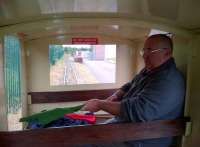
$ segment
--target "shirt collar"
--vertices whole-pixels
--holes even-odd
[[[165,62],[158,67],[155,68],[149,71],[148,72],[145,68],[143,72],[145,74],[155,73],[154,72],[166,69],[168,67],[175,66],[176,68],[176,65],[173,57],[170,58]]]

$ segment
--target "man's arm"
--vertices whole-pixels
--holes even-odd
[[[123,90],[120,89],[118,90],[112,95],[105,100],[107,101],[113,102],[116,101],[120,101],[125,93]]]
[[[105,100],[112,102],[117,101],[121,101],[123,96],[124,96],[124,95],[130,88],[132,84],[132,82],[129,82],[125,84],[118,90],[112,95]]]
[[[103,110],[113,115],[118,115],[116,116],[120,115],[120,108],[121,102],[113,102],[105,100],[94,99],[90,99],[92,100],[87,101],[85,105],[82,109],[84,111],[96,112],[100,110]]]
[[[93,99],[90,100],[86,102],[84,107],[81,109],[84,111],[96,112],[100,110],[103,110],[113,115],[120,115],[120,110],[121,104],[120,100],[121,101],[124,94],[128,91],[131,86],[131,82],[129,82],[124,85],[112,95],[105,100]]]

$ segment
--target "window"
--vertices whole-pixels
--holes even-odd
[[[49,45],[49,50],[50,72],[50,86],[67,85],[91,84],[114,83],[115,83],[116,79],[116,45]]]
[[[118,7],[117,0],[58,0],[38,0],[40,9],[42,14],[48,14],[70,12],[117,12]]]

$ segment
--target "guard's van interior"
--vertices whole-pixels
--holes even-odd
[[[173,147],[197,147],[199,142],[200,132],[200,117],[199,113],[200,109],[200,76],[200,15],[200,0],[96,0],[0,0],[0,95],[0,146],[4,147],[45,146],[70,146],[77,144],[103,143],[156,138],[172,136],[178,136],[178,143],[174,143]],[[175,120],[155,121],[143,123],[109,124],[98,124],[86,126],[82,126],[28,130],[26,128],[26,124],[18,122],[20,118],[26,116],[46,110],[63,107],[75,106],[83,103],[87,100],[94,98],[105,99],[127,82],[131,80],[144,66],[143,60],[139,53],[143,46],[145,39],[150,35],[159,33],[169,35],[172,39],[174,43],[173,55],[175,59],[177,66],[185,77],[187,86],[186,90],[184,118]],[[112,116],[105,112],[101,111],[96,113],[98,122],[102,122]]]

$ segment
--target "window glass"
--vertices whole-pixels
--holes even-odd
[[[113,83],[115,83],[116,71],[116,45],[49,45],[49,50],[50,72],[50,86],[67,85],[90,84]]]

